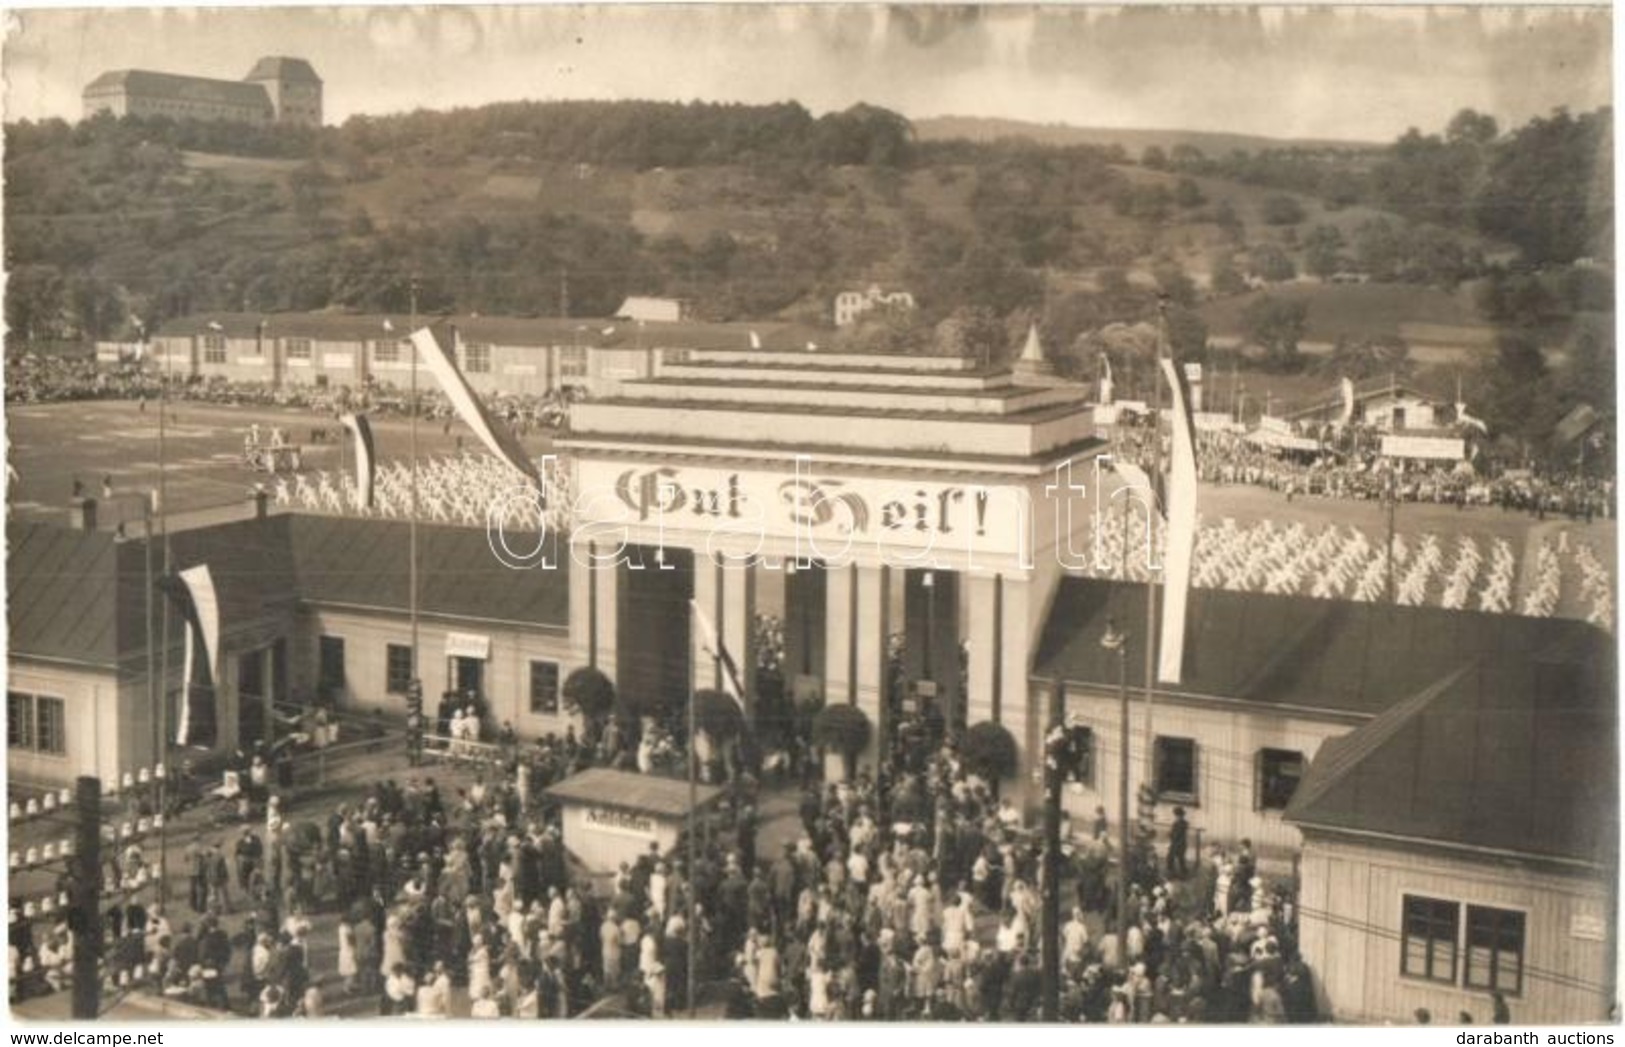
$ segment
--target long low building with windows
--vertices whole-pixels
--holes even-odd
[[[749,349],[754,344],[789,352],[812,352],[828,333],[785,323],[717,324],[606,319],[515,318],[463,315],[446,318],[457,330],[460,343],[458,365],[477,392],[529,395],[576,391],[595,398],[617,394],[626,382],[654,377],[666,363],[680,363],[695,349]],[[151,361],[173,375],[238,382],[265,382],[275,388],[408,388],[414,351],[408,338],[410,319],[405,315],[322,313],[215,313],[191,315],[166,322],[151,338]]]

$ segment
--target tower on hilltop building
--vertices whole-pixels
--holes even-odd
[[[300,126],[320,127],[322,123],[322,82],[306,59],[283,56],[262,57],[245,78],[245,82],[262,85],[272,104],[275,122]]]

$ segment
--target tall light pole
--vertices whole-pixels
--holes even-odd
[[[1129,766],[1130,752],[1129,735],[1130,727],[1129,700],[1126,676],[1126,635],[1119,630],[1114,619],[1108,619],[1107,628],[1100,642],[1102,647],[1118,654],[1118,675],[1120,736],[1119,769],[1119,863],[1116,896],[1116,932],[1120,961],[1125,947],[1129,850]]]
[[[417,438],[418,390],[417,382],[419,354],[415,342],[411,342],[409,422],[410,492],[409,537],[409,609],[410,621],[411,679],[417,693],[421,693],[419,646],[418,522],[419,506]],[[409,283],[409,331],[416,333],[418,293],[418,280],[414,274]]]
[[[172,549],[167,523],[168,510],[167,487],[166,437],[167,396],[170,376],[171,352],[166,344],[160,389],[158,427],[158,519],[162,540],[162,578],[169,579],[172,568]],[[158,766],[165,767],[170,742],[169,733],[170,700],[169,695],[170,609],[168,601],[161,601],[162,612],[159,680],[157,686],[160,698],[157,704],[159,748],[156,754]],[[159,828],[160,872],[158,890],[160,902],[167,902],[167,827],[169,820],[166,814]],[[159,780],[159,812],[163,813],[167,804],[168,774]],[[182,701],[190,701],[190,679],[183,681]],[[149,518],[146,537],[150,559],[151,527]],[[147,331],[144,325],[139,328],[143,344],[147,344]]]
[[[1147,581],[1144,700],[1145,708],[1144,735],[1144,758],[1146,768],[1152,767],[1154,742],[1153,725],[1154,688],[1156,680],[1158,625],[1157,615],[1158,593],[1155,580],[1155,521],[1167,508],[1163,506],[1150,515]],[[1152,408],[1153,428],[1151,474],[1154,501],[1162,486],[1162,363],[1170,355],[1167,343],[1167,295],[1159,297],[1159,310]]]

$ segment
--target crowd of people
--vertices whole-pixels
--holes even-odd
[[[757,855],[753,846],[711,848],[707,857],[725,870],[711,930],[728,958],[728,1016],[825,1020],[1034,1022],[1042,1009],[1040,847],[1012,805],[965,771],[952,744],[929,756],[896,765],[896,778],[880,782],[862,774],[849,783],[806,788],[800,803],[800,835],[775,853]],[[1122,940],[1115,934],[1114,865],[1102,818],[1088,844],[1069,848],[1060,889],[1071,913],[1061,930],[1060,1020],[1072,1022],[1311,1021],[1315,1017],[1307,972],[1297,959],[1289,895],[1267,888],[1245,847],[1220,891],[1218,873],[1229,857],[1216,852],[1210,865],[1188,865],[1180,854],[1167,876],[1151,873],[1128,887]]]
[[[220,377],[165,376],[162,371],[133,362],[108,364],[84,357],[20,354],[7,357],[5,370],[7,404],[20,404],[96,400],[156,401],[163,394],[176,401],[301,409],[329,417],[350,411],[386,416],[408,414],[411,402],[408,394],[394,387],[373,382],[355,388],[294,384],[274,385],[261,381],[233,381]],[[488,408],[522,436],[537,431],[562,429],[567,423],[570,405],[584,395],[578,386],[539,394],[500,392],[483,397]],[[420,416],[448,427],[456,412],[448,397],[430,381],[419,388]]]
[[[1461,463],[1383,458],[1374,445],[1355,455],[1289,450],[1252,440],[1245,434],[1204,430],[1197,433],[1197,467],[1199,479],[1207,483],[1263,487],[1291,498],[1313,497],[1376,502],[1391,498],[1398,502],[1483,507],[1578,519],[1611,518],[1615,508],[1613,479],[1524,469],[1486,475]],[[1113,432],[1110,451],[1116,458],[1147,467],[1152,459],[1149,427],[1125,427]]]
[[[320,471],[276,477],[273,490],[275,505],[315,512],[392,519],[410,519],[415,496],[419,520],[479,527],[498,522],[517,531],[536,531],[544,524],[557,532],[567,526],[572,498],[567,471],[554,467],[547,468],[545,500],[514,467],[492,455],[467,451],[459,455],[434,456],[419,460],[415,480],[410,463],[394,459],[375,471],[372,506],[368,507],[353,473]]]
[[[1454,535],[1396,533],[1392,544],[1393,571],[1386,543],[1353,526],[1330,524],[1314,530],[1297,521],[1283,525],[1267,519],[1244,525],[1228,517],[1216,523],[1199,518],[1192,561],[1192,583],[1195,587],[1370,602],[1388,600],[1391,577],[1396,604],[1544,616],[1572,613],[1609,629],[1613,622],[1614,580],[1589,542],[1571,539],[1566,531],[1540,542],[1519,602],[1519,564],[1511,543],[1504,537],[1458,533]],[[1101,513],[1092,526],[1088,568],[1096,576],[1143,582],[1147,576],[1148,548],[1156,550],[1159,565],[1167,538],[1161,520],[1148,525],[1143,508],[1131,505],[1126,521],[1122,512]]]

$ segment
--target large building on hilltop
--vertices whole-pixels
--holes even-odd
[[[117,116],[161,117],[317,127],[322,125],[322,82],[308,61],[297,57],[269,56],[260,59],[240,82],[136,69],[110,71],[102,74],[85,87],[82,98],[86,118],[105,111]]]

